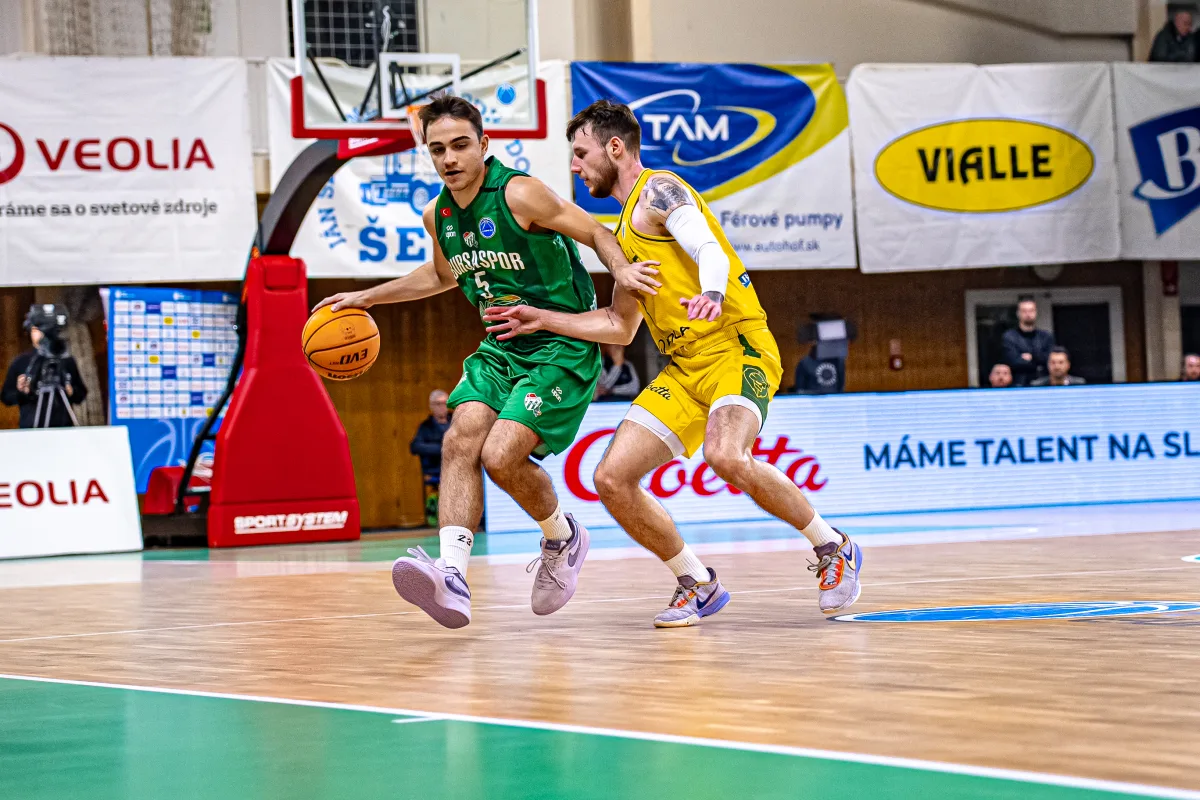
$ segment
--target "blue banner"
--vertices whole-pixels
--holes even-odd
[[[571,64],[573,114],[600,98],[628,104],[642,126],[641,161],[646,168],[673,171],[698,191],[713,208],[733,246],[749,267],[853,267],[855,262],[847,105],[831,65],[777,66],[750,64],[681,64],[577,62]],[[614,198],[593,198],[580,178],[574,177],[575,202],[601,218],[615,218],[621,208]]]
[[[128,427],[137,491],[145,492],[151,471],[156,467],[185,464],[195,438],[225,388],[238,345],[235,323],[238,299],[224,292],[159,288],[125,287],[110,289],[108,323],[109,423]],[[213,450],[208,442],[206,452]]]

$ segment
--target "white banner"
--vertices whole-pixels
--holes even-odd
[[[860,259],[863,272],[874,272],[1115,260],[1120,252],[1111,81],[1107,64],[1041,64],[979,67],[971,65],[860,66],[853,69],[847,89],[852,130]]]
[[[430,160],[413,150],[389,156],[354,159],[339,170],[322,191],[308,213],[292,247],[292,256],[305,260],[310,278],[351,277],[396,277],[417,268],[432,256],[431,241],[420,218],[425,204],[440,192],[442,185]],[[562,197],[571,198],[570,152],[565,137],[566,115],[566,62],[552,61],[542,63],[538,76],[547,83],[548,136],[543,140],[490,140],[489,152],[508,165],[540,178]],[[272,186],[276,185],[294,158],[313,141],[291,138],[290,80],[295,73],[291,59],[269,59],[267,66],[268,119]],[[356,82],[364,92],[370,80],[371,70],[343,67],[323,66],[327,81],[342,85]],[[309,103],[329,102],[320,95],[320,86],[310,87]]]
[[[0,62],[0,286],[233,279],[241,277],[256,223],[245,62],[239,59],[160,58],[16,58]]]
[[[776,466],[803,489],[815,507],[825,516],[984,509],[1200,498],[1200,384],[1141,385],[786,397],[774,401],[754,455]],[[690,459],[674,459],[648,475],[642,485],[659,499],[677,522],[753,522],[771,519],[745,495],[732,490],[707,467],[700,454]],[[551,477],[563,508],[591,527],[615,525],[595,493],[593,473],[628,405],[602,403],[591,407],[571,450],[541,462]],[[501,489],[486,481],[486,524],[489,532],[534,530],[537,526]]]
[[[85,427],[64,429],[0,431],[0,558],[142,550],[142,534],[127,431],[122,427]]]
[[[1116,113],[1123,259],[1195,259],[1200,253],[1200,160],[1200,71],[1192,65],[1156,64],[1117,64],[1113,66]]]

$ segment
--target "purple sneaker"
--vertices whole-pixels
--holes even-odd
[[[543,539],[541,543],[541,555],[529,564],[526,571],[531,572],[535,564],[539,564],[531,595],[531,608],[536,615],[548,615],[562,608],[572,597],[577,587],[578,577],[589,549],[590,538],[587,529],[576,521],[571,514],[566,514],[567,520],[574,534],[566,541],[548,541]]]
[[[455,567],[447,567],[443,559],[433,560],[420,546],[407,550],[412,557],[401,557],[395,561],[392,570],[393,585],[402,598],[418,607],[440,624],[448,628],[460,628],[469,624],[471,617],[470,607],[471,597],[466,581]]]
[[[701,583],[686,575],[678,578],[678,585],[669,606],[654,618],[654,627],[661,628],[685,627],[698,624],[701,618],[717,613],[729,602],[730,596],[718,580],[714,570],[708,568],[710,581]]]

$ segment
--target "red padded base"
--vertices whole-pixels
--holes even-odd
[[[248,316],[247,347],[244,367],[216,441],[207,535],[210,547],[356,539],[360,536],[358,504],[347,436],[322,381],[308,365],[301,348],[301,334],[309,313],[304,262],[284,256],[261,256],[250,261],[245,288]]]

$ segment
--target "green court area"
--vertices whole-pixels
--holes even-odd
[[[988,798],[992,800],[1077,800],[1136,796],[1094,788],[1079,780],[1072,786],[984,774],[967,774],[896,763],[879,763],[728,744],[583,729],[574,730],[504,721],[429,718],[385,710],[290,704],[249,698],[221,697],[2,678],[0,682],[0,797],[27,800],[70,799],[249,798],[542,798],[656,800],[669,797],[706,798]]]

